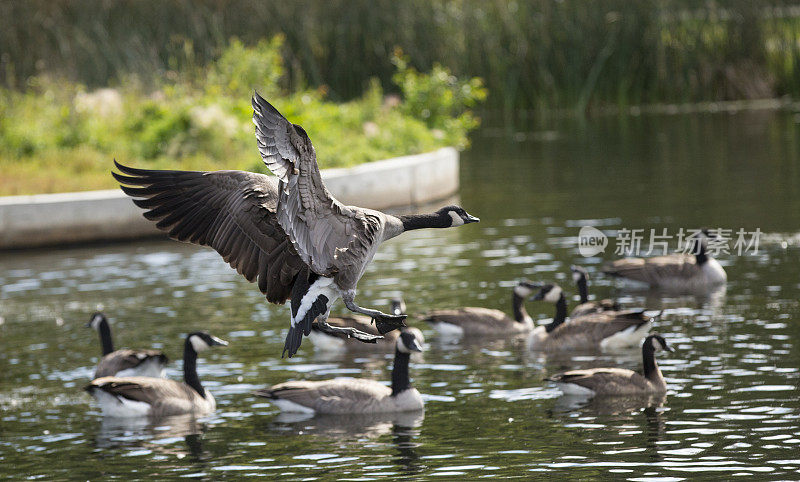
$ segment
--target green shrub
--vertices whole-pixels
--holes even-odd
[[[36,78],[25,92],[0,89],[0,195],[109,188],[116,186],[109,173],[112,157],[139,166],[178,169],[241,169],[268,172],[257,152],[253,130],[250,97],[256,88],[292,122],[302,125],[312,138],[321,168],[342,167],[370,161],[426,151],[447,145],[466,146],[468,132],[478,124],[469,109],[486,96],[480,79],[461,81],[439,66],[428,75],[409,68],[399,60],[397,78],[404,98],[385,97],[378,80],[372,81],[362,96],[345,104],[328,101],[325,88],[287,92],[279,87],[284,71],[281,54],[281,36],[249,46],[235,39],[216,61],[203,68],[191,67],[165,76],[157,85],[146,88],[134,76],[118,87],[87,92],[84,87],[61,79]]]
[[[486,98],[487,92],[481,79],[476,77],[465,80],[458,79],[446,68],[437,63],[433,67],[431,73],[421,73],[408,66],[408,59],[399,49],[391,59],[397,70],[392,79],[400,88],[403,95],[402,111],[415,118],[423,120],[429,127],[449,133],[461,131],[466,132],[477,127],[478,121],[472,115],[470,110]],[[460,145],[459,139],[450,139]]]

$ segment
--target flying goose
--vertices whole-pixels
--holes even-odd
[[[424,337],[417,328],[404,328],[397,339],[391,387],[373,380],[353,378],[338,378],[321,381],[294,381],[286,382],[255,392],[256,395],[267,398],[283,412],[293,412],[329,414],[375,413],[398,412],[420,410],[425,406],[419,392],[411,386],[409,375],[409,358],[412,351],[423,351]]]
[[[86,326],[94,329],[99,333],[103,355],[96,368],[93,378],[112,376],[126,377],[130,376],[163,377],[168,358],[159,350],[142,350],[126,349],[114,350],[111,334],[110,326],[106,317],[102,312],[95,312]]]
[[[652,288],[660,288],[672,291],[687,292],[704,292],[726,283],[727,277],[725,270],[717,260],[707,254],[708,232],[704,229],[699,236],[692,238],[692,254],[678,253],[648,258],[627,258],[615,261],[603,267],[603,272],[612,276],[624,278],[647,284]]]
[[[567,304],[565,296],[561,288],[554,284],[545,284],[533,298],[554,304],[556,308],[556,313],[551,323],[534,328],[529,338],[529,347],[534,350],[547,351],[614,349],[636,345],[644,338],[651,327],[654,317],[647,316],[644,310],[628,310],[616,312],[594,313],[567,321]]]
[[[573,309],[570,316],[574,318],[588,314],[607,311],[620,311],[620,306],[616,301],[609,299],[605,299],[598,301],[588,301],[588,272],[582,267],[573,264],[570,268],[573,279],[577,286],[580,298],[580,304]]]
[[[655,359],[655,353],[662,350],[674,351],[660,334],[651,334],[642,343],[643,374],[638,373],[631,370],[618,368],[600,368],[570,371],[547,378],[548,381],[555,382],[565,395],[628,395],[666,392],[666,383]]]
[[[124,417],[139,417],[143,416],[158,417],[189,413],[199,415],[210,413],[215,409],[215,401],[213,395],[203,388],[197,373],[197,354],[213,346],[227,346],[227,342],[204,332],[194,332],[187,335],[184,345],[184,356],[183,361],[184,381],[180,382],[168,379],[143,377],[119,377],[111,376],[94,379],[84,389],[97,399],[105,416]]]
[[[425,228],[447,228],[480,221],[458,206],[448,206],[430,214],[395,216],[365,208],[343,205],[328,192],[321,178],[313,145],[302,127],[289,122],[267,101],[255,94],[252,100],[254,122],[259,153],[275,177],[243,171],[167,171],[134,169],[114,162],[122,174],[114,173],[124,192],[133,197],[135,205],[148,210],[143,215],[175,239],[212,247],[234,268],[252,282],[258,280],[258,287],[270,303],[282,304],[291,298],[291,319],[282,354],[294,355],[315,318],[323,330],[342,332],[326,323],[332,304],[340,297],[349,310],[371,317],[381,335],[402,326],[406,315],[391,315],[358,306],[355,302],[357,284],[381,243],[410,230]],[[376,337],[354,330],[344,330],[361,341],[372,341]]]
[[[510,317],[500,310],[474,307],[466,307],[457,309],[435,310],[428,312],[423,319],[427,322],[442,335],[458,336],[467,335],[495,335],[499,336],[527,332],[533,329],[533,321],[526,311],[524,305],[525,300],[542,286],[526,281],[520,281],[514,288],[512,292],[512,306],[514,317]]]
[[[329,317],[327,323],[333,327],[346,329],[350,328],[376,336],[375,343],[348,343],[349,336],[345,333],[331,333],[319,328],[316,322],[312,324],[312,330],[309,336],[313,343],[315,349],[326,351],[355,350],[360,351],[389,351],[394,349],[396,340],[399,335],[399,330],[390,331],[381,337],[369,317],[357,315],[338,317]],[[405,303],[400,298],[391,300],[391,313],[395,315],[405,314]]]

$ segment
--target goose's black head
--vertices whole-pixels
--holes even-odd
[[[401,298],[395,298],[391,300],[391,310],[392,314],[397,315],[401,315],[406,313],[406,306],[404,302]]]
[[[397,350],[402,353],[421,352],[424,350],[424,337],[421,331],[416,328],[411,327],[403,329],[398,338],[396,344]]]
[[[535,283],[528,280],[520,280],[514,288],[514,293],[518,296],[525,299],[529,298],[532,294],[537,293],[538,295],[538,290],[541,290],[543,286],[541,283]]]
[[[588,273],[585,268],[575,265],[571,265],[570,270],[572,274],[573,282],[578,283],[582,279],[585,281],[589,279]]]
[[[536,295],[534,295],[533,300],[542,300],[549,303],[556,304],[564,296],[561,287],[555,284],[544,284]]]
[[[228,342],[218,338],[203,331],[197,331],[199,332],[194,332],[187,335],[186,342],[187,347],[191,347],[197,354],[213,346],[227,346]]]
[[[89,321],[84,325],[88,328],[91,328],[95,330],[99,330],[100,326],[103,322],[107,322],[107,318],[103,313],[98,311],[98,312],[93,313]]]
[[[449,226],[452,227],[460,226],[466,224],[478,222],[480,221],[480,219],[469,214],[461,207],[456,205],[450,205],[442,208],[435,213],[442,218],[449,218],[450,222]]]
[[[643,343],[644,346],[649,348],[647,345],[649,344],[655,352],[663,351],[674,352],[674,350],[660,334],[652,334],[647,337]]]

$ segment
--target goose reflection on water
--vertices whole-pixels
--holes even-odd
[[[406,473],[418,473],[424,468],[419,462],[420,457],[416,450],[420,444],[418,440],[425,414],[424,410],[406,412],[335,415],[281,412],[270,422],[269,427],[273,430],[286,430],[306,436],[313,435],[336,440],[343,443],[356,442],[360,444],[365,440],[373,440],[390,435],[390,442],[395,448],[397,454],[392,460]]]
[[[647,394],[618,396],[564,395],[557,398],[552,410],[554,414],[580,411],[582,413],[597,415],[618,415],[637,412],[650,409],[659,409],[663,407],[666,400],[666,393],[659,394]]]
[[[207,428],[206,424],[190,414],[179,415],[159,418],[119,417],[103,417],[95,439],[95,444],[98,449],[104,449],[122,447],[138,448],[166,455],[171,455],[181,459],[188,456],[198,460],[203,459],[202,436]],[[187,450],[183,450],[180,445],[163,443],[166,440],[183,438]]]

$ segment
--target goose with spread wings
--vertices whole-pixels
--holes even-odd
[[[291,319],[283,353],[293,357],[315,318],[320,327],[333,333],[343,333],[365,342],[374,342],[379,338],[352,328],[332,327],[326,323],[332,304],[340,297],[349,310],[371,317],[381,334],[403,326],[406,315],[392,315],[359,306],[355,302],[357,284],[381,243],[406,231],[423,228],[447,228],[480,221],[458,206],[448,206],[430,214],[392,216],[379,211],[342,204],[332,196],[322,181],[313,145],[303,128],[288,121],[268,102],[256,93],[252,99],[253,119],[259,153],[274,176],[241,171],[169,171],[136,169],[114,162],[121,173],[113,173],[125,193],[135,198],[136,205],[147,210],[143,215],[175,239],[211,247],[250,282],[256,282],[268,301],[280,305],[291,299]]]

